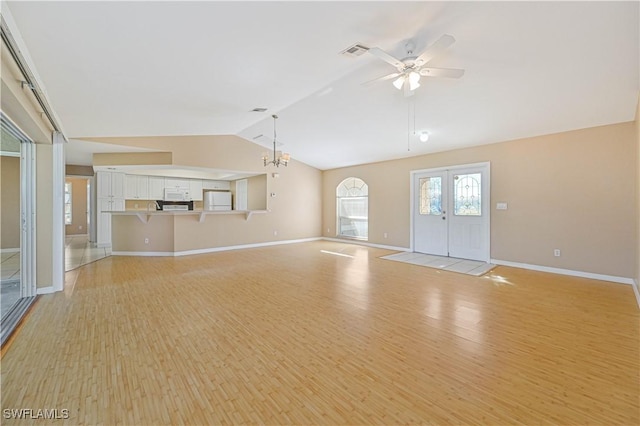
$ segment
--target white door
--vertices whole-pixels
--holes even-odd
[[[450,171],[449,175],[450,191],[452,198],[449,220],[449,255],[453,257],[485,261],[488,262],[490,258],[489,247],[489,207],[490,201],[488,197],[488,174],[481,168],[469,168],[458,170]]]
[[[447,171],[414,174],[414,205],[414,251],[444,256],[448,256],[448,242],[447,201]]]
[[[413,231],[414,251],[431,254],[489,262],[490,258],[489,177],[489,163],[475,164],[414,173],[413,182],[414,191],[413,222]]]

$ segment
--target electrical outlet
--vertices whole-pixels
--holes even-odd
[[[327,233],[330,233],[330,228],[327,228]]]
[[[149,244],[149,238],[145,238],[144,241],[145,244]]]
[[[388,233],[385,232],[383,235],[383,236],[386,240],[388,237]]]
[[[560,249],[554,249],[554,255],[555,257],[559,257],[561,256],[561,252]]]
[[[83,226],[81,225],[79,225],[79,230],[82,230],[83,228]]]
[[[277,236],[278,235],[278,231],[276,230],[274,230],[273,233],[274,236]]]

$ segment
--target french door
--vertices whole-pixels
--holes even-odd
[[[459,166],[412,172],[412,246],[414,251],[429,254],[484,261],[488,262],[490,258],[489,178],[489,163]]]

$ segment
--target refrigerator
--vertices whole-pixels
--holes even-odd
[[[203,207],[205,211],[219,211],[232,210],[231,197],[231,192],[210,191],[204,192],[204,207]]]

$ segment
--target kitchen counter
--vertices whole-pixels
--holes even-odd
[[[245,220],[249,220],[253,214],[263,214],[268,212],[268,210],[228,210],[220,211],[198,210],[167,211],[149,210],[128,210],[126,211],[106,211],[103,213],[109,213],[113,215],[126,216],[137,216],[140,221],[146,224],[154,216],[186,216],[190,215],[197,216],[199,222],[204,222],[206,216],[217,215],[245,215]]]

